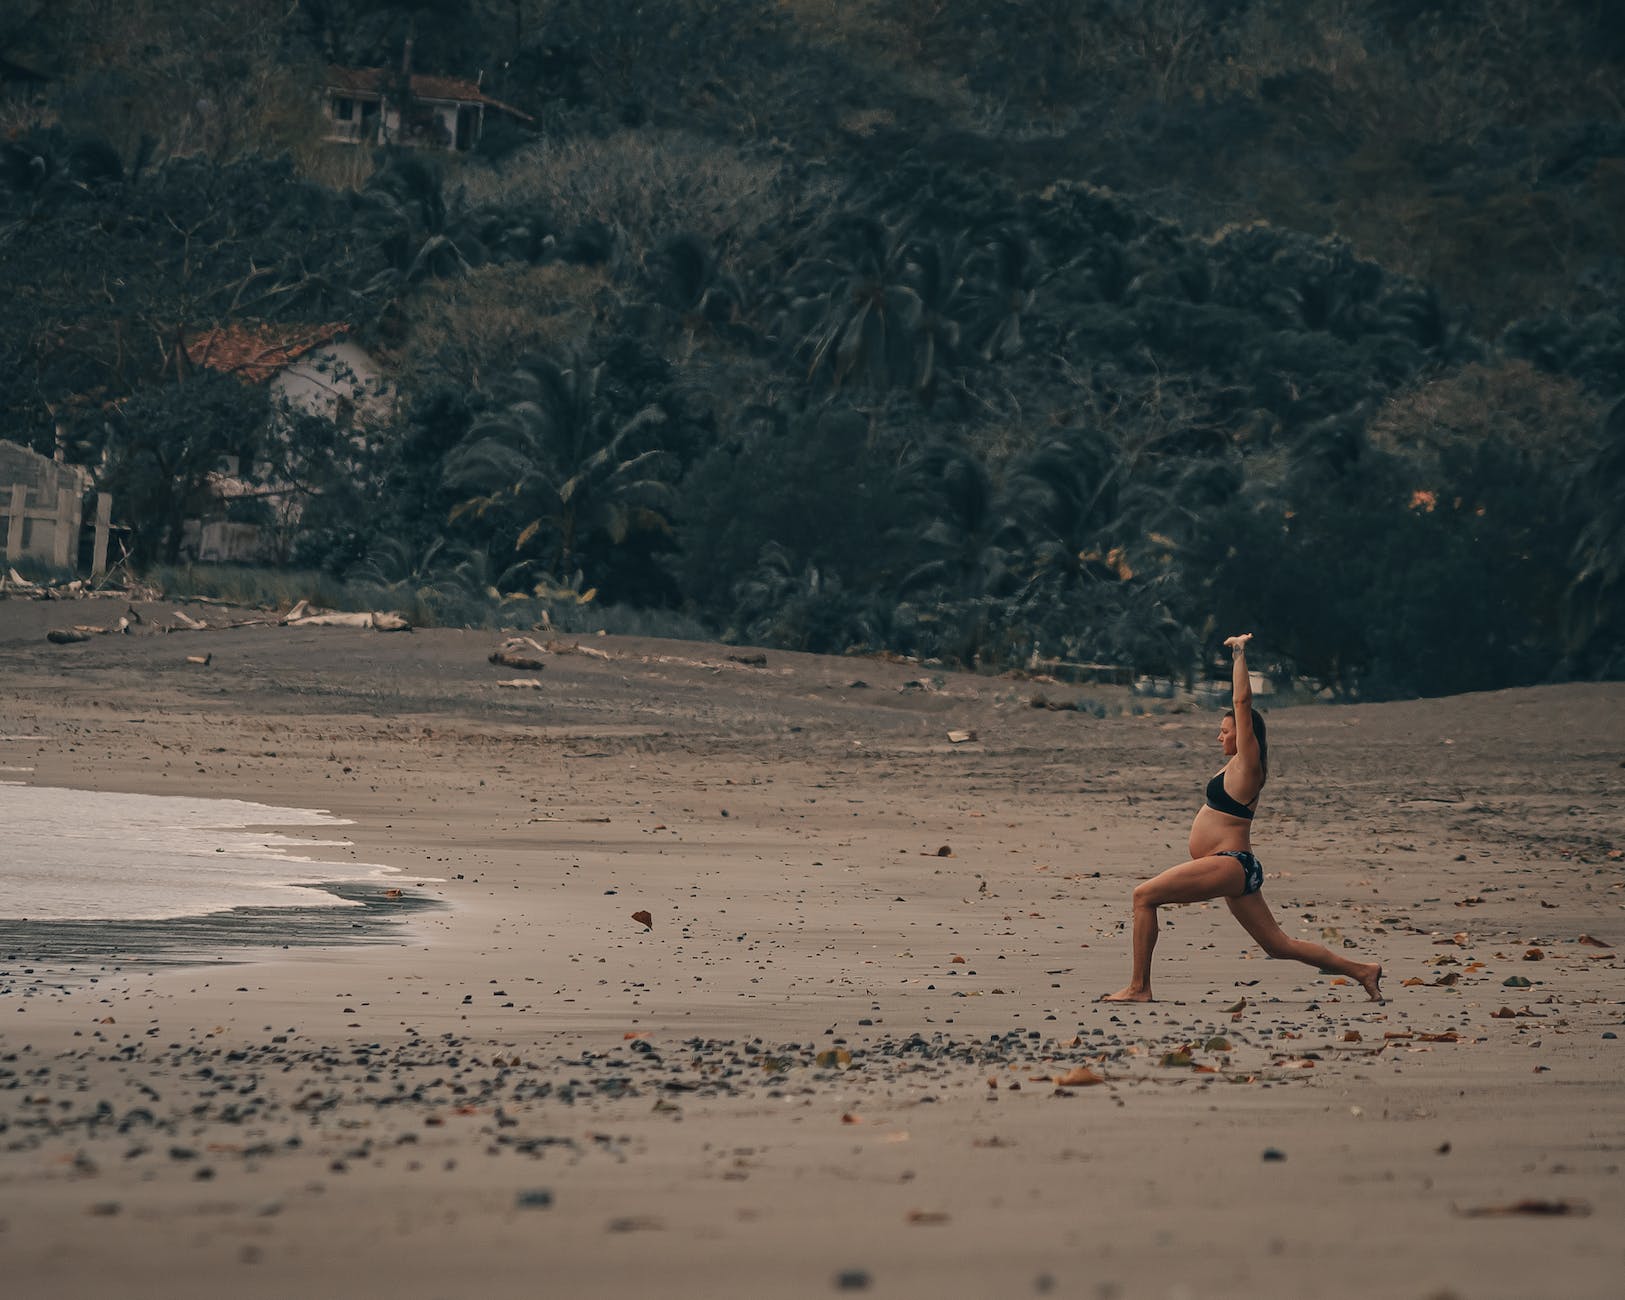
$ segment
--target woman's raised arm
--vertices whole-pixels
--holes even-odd
[[[1259,765],[1260,757],[1254,730],[1251,704],[1252,696],[1250,677],[1245,658],[1245,647],[1252,637],[1251,632],[1227,638],[1224,644],[1233,651],[1233,684],[1232,704],[1235,720],[1237,753],[1255,766]]]

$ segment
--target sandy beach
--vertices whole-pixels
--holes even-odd
[[[1310,705],[1271,712],[1271,780],[1254,830],[1268,901],[1287,932],[1381,960],[1388,1003],[1302,965],[1265,959],[1220,903],[1167,910],[1149,1007],[1095,1004],[1127,978],[1129,890],[1180,859],[1203,781],[1219,764],[1216,712],[1109,688],[976,676],[910,663],[613,637],[563,637],[534,672],[488,664],[499,633],[259,626],[47,644],[46,629],[100,617],[99,603],[4,602],[0,619],[0,778],[86,792],[186,795],[327,812],[351,824],[279,833],[349,841],[311,854],[399,869],[367,892],[367,942],[282,942],[265,919],[142,959],[139,933],[107,922],[105,950],[52,958],[36,925],[0,924],[0,1266],[15,1297],[376,1295],[1064,1297],[1613,1297],[1625,1264],[1625,1091],[1619,1082],[1625,1021],[1625,684],[1568,685],[1386,705]],[[150,630],[174,605],[141,606]]]

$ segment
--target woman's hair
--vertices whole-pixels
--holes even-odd
[[[1269,773],[1267,728],[1264,715],[1256,709],[1251,709],[1252,731],[1258,745],[1261,770],[1263,779],[1267,781]],[[1235,718],[1235,709],[1227,709],[1224,716]]]

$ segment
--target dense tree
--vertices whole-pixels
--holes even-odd
[[[1613,88],[1624,49],[1604,5],[1478,0],[1420,6],[1191,0],[762,6],[745,0],[307,0],[197,16],[174,0],[67,0],[31,24],[0,23],[0,54],[57,78],[49,95],[0,107],[0,262],[10,297],[0,320],[0,415],[10,436],[91,455],[143,519],[142,556],[170,555],[221,454],[252,454],[255,473],[295,482],[304,504],[299,559],[404,593],[544,590],[674,607],[722,632],[814,649],[885,648],[991,666],[1050,656],[1194,672],[1219,624],[1256,623],[1292,669],[1343,692],[1395,693],[1536,680],[1552,672],[1620,671],[1619,419],[1599,417],[1625,386],[1620,297],[1625,134]],[[398,67],[409,36],[417,69],[471,76],[545,122],[542,140],[467,157],[324,146],[310,91],[325,61]],[[260,394],[189,370],[182,342],[201,329],[264,322],[344,324],[400,378],[397,409],[376,427],[264,429]]]

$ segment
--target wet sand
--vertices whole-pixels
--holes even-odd
[[[393,944],[266,948],[264,932],[213,935],[194,964],[34,953],[14,925],[0,944],[0,1257],[18,1296],[322,1295],[813,1296],[1614,1296],[1621,1268],[1625,902],[1625,685],[1573,685],[1400,704],[1276,710],[1271,781],[1254,834],[1269,902],[1287,932],[1382,960],[1388,1004],[1304,966],[1265,959],[1219,903],[1166,911],[1151,1007],[1095,1005],[1127,975],[1127,893],[1143,875],[1179,860],[1204,779],[1217,767],[1216,714],[1147,700],[1136,718],[1127,691],[961,675],[915,664],[794,655],[622,638],[563,638],[610,656],[552,655],[533,673],[489,665],[496,634],[259,627],[46,644],[45,628],[100,619],[99,605],[0,602],[0,764],[7,778],[80,789],[252,799],[352,818],[344,858],[395,865],[417,880]]]

